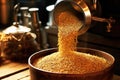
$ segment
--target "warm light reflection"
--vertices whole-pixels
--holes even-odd
[[[13,26],[9,27],[2,32],[6,34],[13,33],[17,33],[18,32],[19,33],[30,32],[31,30],[32,29],[19,25],[19,27]]]
[[[8,14],[9,13],[5,10],[8,8],[4,3],[5,0],[2,0],[2,4],[3,4],[1,7],[1,13],[3,18],[1,18],[1,21],[5,24],[6,24],[8,19],[7,20],[8,16],[7,18]]]
[[[6,0],[1,0],[1,3],[6,3]]]
[[[54,9],[54,5],[49,5],[51,6],[46,7],[47,12],[48,11],[52,11]]]

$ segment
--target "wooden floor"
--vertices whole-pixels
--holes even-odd
[[[23,63],[15,62],[7,60],[4,60],[0,62],[0,80],[30,80],[29,68],[27,63]],[[120,76],[114,75],[113,80],[120,80]]]

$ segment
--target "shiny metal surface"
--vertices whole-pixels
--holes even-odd
[[[62,0],[56,4],[55,7],[54,11],[53,12],[54,22],[58,27],[58,18],[60,14],[66,10],[67,9],[65,8],[70,8],[68,9],[67,10],[68,10],[75,13],[76,14],[78,14],[76,17],[80,18],[80,21],[82,17],[83,24],[80,28],[79,33],[80,31],[80,34],[84,33],[88,30],[90,26],[89,26],[91,23],[91,15],[90,10],[87,5],[84,1],[85,0]]]
[[[0,0],[0,23],[1,25],[5,25],[6,26],[11,24],[13,20],[13,10],[14,4],[14,0]]]
[[[99,16],[101,12],[101,11],[100,7],[101,9],[99,2],[96,0],[90,0],[92,1],[88,0],[59,0],[61,1],[57,1],[54,11],[53,12],[54,22],[58,27],[58,20],[57,20],[60,14],[66,10],[66,8],[70,7],[69,8],[69,10],[72,12],[74,12],[74,14],[78,14],[79,15],[75,17],[82,18],[82,20],[80,19],[82,22],[83,20],[83,22],[82,26],[78,27],[81,29],[79,29],[79,33],[82,34],[86,32],[91,26],[94,26],[94,22],[93,24],[94,20],[96,22],[101,22],[109,24],[105,27],[107,27],[107,32],[108,32],[112,31],[110,30],[112,26],[111,24],[115,22],[115,20],[111,18],[110,19],[100,18]]]

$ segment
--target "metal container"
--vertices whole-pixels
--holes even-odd
[[[0,41],[1,45],[2,45],[1,49],[4,57],[11,60],[16,61],[27,61],[28,57],[35,52],[40,50],[40,48],[38,44],[35,39],[36,39],[36,35],[35,34],[30,32],[31,30],[31,29],[25,26],[19,25],[16,26],[16,22],[14,22],[13,25],[12,25],[9,27],[3,30],[1,35],[0,36],[2,36],[1,40]]]
[[[63,12],[65,12],[65,10],[69,10],[71,12],[75,12],[73,13],[78,15],[74,17],[76,17],[80,19],[83,23],[82,22],[82,26],[79,27],[79,31],[81,35],[82,34],[86,32],[91,26],[95,26],[95,22],[104,22],[108,24],[106,27],[107,27],[107,31],[110,32],[111,26],[112,28],[111,23],[115,22],[116,21],[111,18],[110,19],[102,18],[99,17],[101,13],[101,7],[98,1],[96,0],[58,0],[56,3],[53,13],[54,21],[54,22],[58,27],[58,19],[59,15]]]
[[[106,52],[94,49],[86,48],[78,48],[78,51],[81,51],[86,53],[90,53],[90,54],[99,56],[103,57],[111,63],[111,65],[107,68],[101,71],[92,73],[82,74],[67,74],[57,73],[51,72],[36,68],[33,64],[35,60],[39,58],[44,57],[55,52],[57,52],[57,49],[55,48],[50,48],[52,49],[48,49],[37,52],[30,56],[28,62],[30,70],[30,74],[31,80],[112,80],[113,72],[112,68],[113,70],[114,61],[114,57],[107,53]]]
[[[14,2],[15,4],[14,0],[0,0],[0,25],[4,25],[1,27],[6,27],[11,25],[13,21],[13,12]]]
[[[62,0],[59,2],[60,1],[57,2],[54,10],[53,13],[54,20],[55,24],[58,24],[58,18],[60,14],[66,10],[67,7],[67,11],[68,10],[77,14],[79,15],[75,16],[81,18],[82,17],[83,22],[83,26],[80,27],[80,30],[83,30],[79,32],[83,33],[86,32],[89,28],[91,26],[89,26],[91,23],[91,13],[89,8],[85,2],[83,1],[85,0]]]

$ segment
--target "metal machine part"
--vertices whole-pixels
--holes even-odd
[[[20,7],[21,15],[21,24],[28,27],[29,25],[30,19],[30,15],[28,9],[29,11],[29,7]]]
[[[82,34],[86,32],[86,31],[91,27],[89,26],[94,24],[90,24],[94,21],[103,22],[108,23],[107,30],[109,33],[111,28],[111,23],[115,22],[116,21],[111,18],[110,19],[100,18],[96,15],[98,14],[94,12],[98,11],[97,10],[97,1],[95,0],[92,1],[88,0],[60,0],[62,1],[58,1],[55,6],[55,8],[53,12],[54,22],[56,25],[57,27],[58,23],[58,19],[57,21],[59,15],[63,12],[64,12],[66,7],[71,7],[68,9],[73,9],[69,11],[76,12],[79,16],[81,15],[83,19],[83,23],[82,28],[81,26],[79,31],[81,35]],[[81,17],[76,16],[76,17],[81,18]]]
[[[41,34],[40,26],[41,28],[41,23],[39,19],[38,13],[39,9],[37,8],[30,8],[29,10],[31,17],[31,26],[33,31],[36,35],[37,36],[36,40],[39,44],[41,48],[42,46],[41,47],[42,43],[41,45],[42,42],[41,37],[42,39]]]
[[[66,8],[69,8],[69,11],[74,11],[75,13],[80,14],[80,15],[75,16],[80,18],[83,17],[82,20],[83,18],[83,26],[80,27],[80,31],[81,33],[85,33],[89,28],[89,26],[91,22],[91,14],[89,9],[87,5],[83,0],[81,1],[73,2],[75,1],[65,0],[66,1],[62,1],[56,4],[55,8],[53,12],[54,21],[57,26],[58,22],[58,18],[60,14],[60,13],[64,12]],[[81,14],[83,16],[80,16]]]
[[[41,20],[40,22],[38,13],[39,9],[37,8],[30,8],[29,10],[31,17],[31,27],[33,31],[36,35],[37,36],[36,40],[39,44],[41,49],[44,49],[48,47],[46,36],[44,29],[41,27]]]

